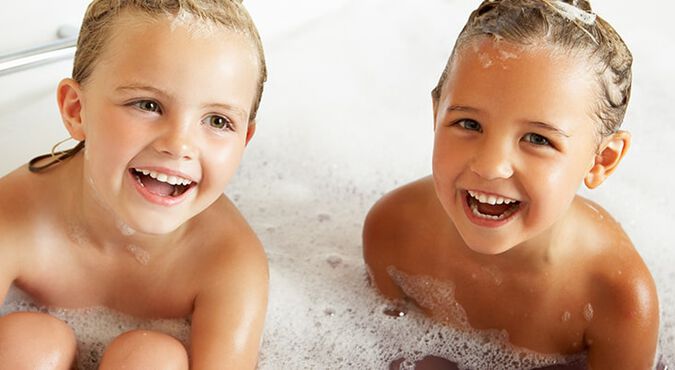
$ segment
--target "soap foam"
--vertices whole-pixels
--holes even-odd
[[[275,63],[259,114],[257,133],[249,145],[242,166],[227,192],[263,242],[270,261],[270,297],[258,368],[263,370],[290,369],[386,369],[391,361],[404,357],[410,362],[428,355],[464,359],[480,368],[487,360],[500,364],[492,368],[509,367],[514,351],[497,344],[483,345],[483,340],[439,325],[413,308],[401,316],[384,314],[396,304],[383,299],[367,282],[361,247],[362,223],[370,206],[388,190],[431,173],[432,119],[428,92],[434,85],[459,29],[476,3],[440,0],[391,2],[373,1],[343,2],[332,14],[287,33],[263,34],[270,63]],[[619,170],[595,192],[581,192],[602,205],[621,222],[652,272],[659,291],[661,314],[660,354],[671,367],[675,362],[675,303],[672,237],[670,231],[675,220],[675,198],[663,192],[663,184],[673,184],[672,172],[661,171],[656,181],[653,173],[673,151],[672,140],[675,128],[664,124],[655,129],[652,122],[670,122],[675,116],[666,108],[673,99],[672,76],[652,72],[667,69],[668,58],[649,58],[649,43],[642,43],[636,53],[634,92],[626,121],[635,141]],[[81,357],[99,353],[115,334],[148,324],[101,309],[69,311],[69,321],[79,335]],[[643,22],[624,22],[618,30],[631,39],[651,32]],[[628,1],[617,1],[608,11],[631,9],[630,20],[656,6],[630,7]],[[10,294],[1,314],[13,309],[40,310],[37,306],[26,306],[22,298]],[[173,320],[165,330],[187,341],[187,320]],[[517,362],[517,366],[530,367],[530,360]],[[47,103],[37,111],[54,110]]]

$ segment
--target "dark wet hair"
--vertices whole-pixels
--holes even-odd
[[[484,0],[477,9],[473,11],[457,39],[455,46],[437,85],[432,92],[433,99],[438,99],[454,58],[464,46],[481,37],[490,37],[525,46],[546,46],[573,55],[588,64],[594,72],[599,88],[597,101],[594,105],[594,110],[599,122],[599,132],[601,136],[607,136],[617,131],[622,123],[630,97],[632,80],[632,56],[627,46],[610,24],[600,17],[591,13],[591,2],[584,0]]]

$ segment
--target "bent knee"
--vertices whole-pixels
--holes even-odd
[[[180,341],[169,335],[160,332],[147,330],[134,330],[125,333],[119,336],[107,347],[100,364],[100,370],[111,369],[120,369],[123,365],[125,369],[141,369],[158,368],[170,370],[188,369],[188,357],[186,349]]]
[[[0,363],[8,368],[17,369],[51,368],[58,369],[69,369],[75,357],[76,349],[76,339],[73,330],[64,322],[48,314],[28,312],[14,312],[0,318]]]

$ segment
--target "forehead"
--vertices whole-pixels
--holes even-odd
[[[202,95],[217,98],[225,91],[236,87],[241,96],[250,99],[241,105],[249,106],[256,89],[259,69],[256,51],[250,40],[246,35],[206,21],[185,16],[159,16],[155,17],[131,11],[124,11],[112,25],[109,36],[92,72],[92,80],[110,84],[137,83],[145,83],[174,94],[178,96],[202,91]]]
[[[129,42],[143,42],[140,39],[154,37],[157,41],[161,36],[165,39],[175,39],[182,36],[186,36],[191,40],[218,42],[239,44],[249,51],[253,59],[257,64],[257,55],[255,46],[249,34],[234,27],[229,27],[223,24],[217,23],[209,19],[201,18],[183,9],[176,14],[165,13],[161,14],[151,14],[135,9],[125,9],[112,19],[108,33],[104,41],[101,58],[115,53],[114,47],[126,48]],[[113,49],[111,53],[107,51]]]
[[[594,105],[597,98],[594,76],[584,63],[580,63],[574,57],[543,46],[522,46],[507,42],[484,38],[470,42],[458,49],[451,63],[441,96],[443,102],[456,105],[481,105],[487,108],[516,110],[525,115],[541,115],[563,113],[570,110],[583,113],[591,119]]]

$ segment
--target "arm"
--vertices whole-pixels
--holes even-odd
[[[588,365],[590,369],[652,369],[656,350],[659,325],[659,311],[656,290],[653,280],[647,269],[640,259],[633,271],[623,271],[622,276],[619,280],[607,284],[599,283],[594,295],[598,305],[596,312],[590,326],[586,332],[586,341],[589,346],[588,359]]]
[[[394,217],[398,212],[393,209],[392,202],[394,202],[390,193],[377,202],[370,210],[364,222],[364,227],[362,235],[363,243],[363,254],[370,282],[375,287],[387,298],[394,300],[403,299],[405,296],[400,287],[396,285],[387,271],[388,266],[395,265],[396,258],[395,254],[397,238],[395,237],[396,223]]]
[[[268,272],[267,261],[259,241],[252,235],[246,243],[234,253],[214,261],[208,269],[207,282],[196,297],[192,320],[191,349],[191,369],[197,370],[210,369],[255,369],[267,305],[268,281]]]
[[[16,278],[18,273],[18,257],[16,253],[11,247],[17,243],[11,241],[10,236],[13,234],[11,228],[10,223],[3,211],[9,209],[4,199],[0,199],[0,304],[2,304],[11,285]]]

